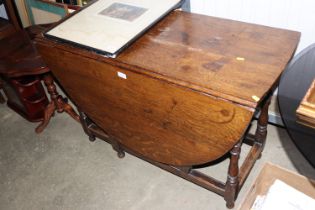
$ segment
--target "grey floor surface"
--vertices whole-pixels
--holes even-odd
[[[0,103],[0,210],[18,210],[22,209],[29,210],[56,210],[60,209],[71,210],[92,210],[96,209],[115,210],[203,210],[226,209],[223,198],[211,192],[199,187],[128,154],[124,159],[119,159],[109,144],[99,140],[93,143],[89,142],[80,125],[65,114],[58,114],[53,118],[45,131],[39,135],[34,132],[36,124],[28,122]],[[250,186],[263,164],[268,161],[315,179],[315,169],[308,164],[290,140],[285,130],[274,126],[269,126],[269,130],[266,147],[261,158],[255,165],[240,194],[236,203],[236,209],[244,197]],[[225,180],[228,161],[226,160],[220,164],[201,170],[219,179]],[[243,151],[248,151],[248,147],[244,146]]]

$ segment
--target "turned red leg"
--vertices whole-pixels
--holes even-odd
[[[238,176],[239,174],[239,167],[238,163],[241,150],[241,142],[240,142],[236,144],[230,152],[231,157],[230,158],[230,162],[228,171],[228,175],[227,179],[226,184],[224,199],[225,199],[227,208],[232,208],[234,207],[234,203],[238,192],[239,182]]]
[[[61,113],[65,111],[67,113],[74,119],[78,122],[80,122],[79,116],[76,113],[71,106],[67,103],[65,99],[62,98],[58,93],[52,77],[51,74],[46,74],[43,76],[43,80],[49,94],[51,100],[48,106],[46,107],[44,115],[44,119],[41,123],[35,130],[38,133],[42,132],[45,129],[49,122],[51,117],[55,114],[55,110],[57,110],[57,112]]]

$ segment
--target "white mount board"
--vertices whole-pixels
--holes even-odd
[[[114,57],[127,45],[161,18],[175,8],[180,5],[181,0],[103,0],[99,0],[83,9],[79,12],[45,33],[46,36],[69,42],[74,43],[87,48],[90,48],[107,56]]]

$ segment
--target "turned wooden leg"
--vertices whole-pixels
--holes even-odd
[[[255,142],[258,143],[259,143],[263,149],[266,141],[267,132],[268,118],[268,109],[270,104],[271,96],[270,99],[267,100],[263,106],[261,110],[260,115],[258,119],[257,126],[255,134]]]
[[[95,136],[91,131],[89,128],[93,122],[89,119],[85,113],[79,110],[80,117],[81,123],[83,127],[84,130],[89,137],[89,140],[93,142],[94,141],[96,140]],[[109,140],[110,144],[111,144],[113,149],[117,152],[117,156],[120,158],[124,158],[125,157],[125,153],[123,149],[121,147],[118,141],[113,137],[107,137]]]
[[[114,138],[110,138],[110,141],[112,145],[112,148],[117,152],[117,156],[120,158],[124,158],[125,157],[125,153],[123,149],[121,147],[119,143]]]
[[[43,76],[43,80],[49,94],[51,100],[49,104],[46,108],[45,110],[44,119],[39,126],[35,129],[36,133],[40,133],[41,132],[45,129],[49,122],[51,117],[55,114],[55,110],[57,110],[57,112],[61,113],[65,111],[67,113],[74,119],[78,122],[80,122],[80,118],[79,117],[73,109],[67,102],[66,100],[59,95],[56,89],[53,78],[52,78],[51,74],[46,74]]]
[[[225,199],[227,208],[232,208],[234,207],[234,203],[236,199],[238,193],[239,181],[238,177],[239,173],[239,167],[238,163],[241,150],[241,142],[240,142],[236,144],[230,152],[231,157],[230,158],[230,162],[228,171],[228,175],[226,183],[224,198]]]
[[[44,119],[43,120],[40,124],[35,130],[36,133],[40,133],[45,129],[49,122],[51,118],[54,113],[55,109],[55,106],[53,101],[51,101],[47,106],[45,109],[44,115]]]
[[[89,131],[89,126],[90,126],[92,122],[90,120],[86,115],[84,112],[79,111],[81,123],[83,127],[84,130],[89,137],[89,139],[92,143],[93,142],[96,140],[95,135],[94,136],[90,130]]]
[[[67,99],[65,99],[60,96],[58,98],[58,103],[61,107],[62,105],[62,110],[69,114],[72,118],[78,122],[80,122],[80,118],[78,114],[74,111],[73,107],[69,104],[68,105]]]

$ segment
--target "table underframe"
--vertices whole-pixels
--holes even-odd
[[[117,153],[119,158],[123,158],[126,152],[150,163],[173,174],[215,193],[225,198],[227,208],[233,208],[238,194],[257,159],[259,159],[264,148],[267,134],[268,114],[268,109],[271,97],[267,97],[265,101],[262,102],[262,106],[258,120],[255,134],[246,133],[233,147],[229,152],[229,156],[230,160],[228,169],[227,178],[225,182],[220,181],[192,168],[194,166],[181,167],[165,164],[147,159],[142,155],[137,153],[122,145],[114,138],[107,135],[105,132],[89,119],[87,115],[79,110],[81,122],[84,130],[89,137],[90,141],[95,141],[96,137],[101,139],[109,143]],[[241,166],[239,166],[239,160],[242,142],[251,146],[251,150],[250,150]]]

